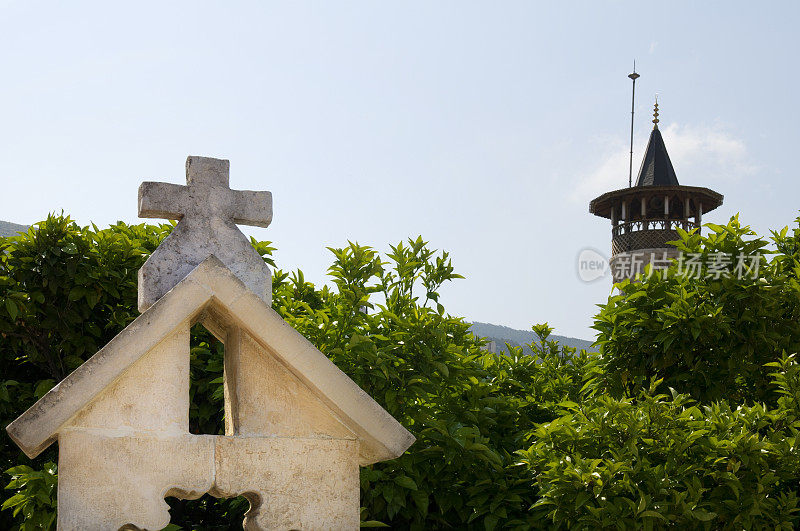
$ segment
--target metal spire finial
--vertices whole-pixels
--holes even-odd
[[[633,85],[632,90],[631,124],[630,147],[629,172],[629,187],[633,186],[632,185],[632,170],[633,148],[634,126],[634,114],[635,92],[635,82],[640,76],[636,71],[635,59],[634,61],[633,72],[627,76],[632,80]]]
[[[654,128],[657,129],[658,127],[659,120],[658,118],[659,114],[658,109],[658,99],[657,93],[655,98],[654,113],[654,120],[653,118]]]

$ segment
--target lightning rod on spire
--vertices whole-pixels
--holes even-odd
[[[632,95],[631,118],[630,145],[629,174],[629,187],[632,187],[632,171],[633,149],[634,130],[635,92],[635,87],[636,79],[640,77],[636,72],[635,59],[634,61],[633,72],[627,76],[632,80]]]

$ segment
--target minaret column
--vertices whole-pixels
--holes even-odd
[[[628,232],[628,228],[627,224],[628,218],[627,205],[627,201],[623,199],[621,206],[621,219],[623,223],[625,226],[623,229],[624,232]]]

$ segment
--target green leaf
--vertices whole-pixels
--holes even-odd
[[[68,300],[73,301],[79,300],[82,296],[83,297],[86,291],[83,286],[74,286],[70,291],[68,295]]]
[[[16,320],[18,313],[18,309],[16,304],[11,298],[5,298],[5,306],[8,313],[12,321]]]
[[[408,489],[417,490],[417,485],[412,478],[404,475],[394,477],[394,482],[398,485]]]
[[[701,521],[710,521],[717,517],[717,513],[713,512],[709,512],[701,509],[694,509],[691,513],[693,517]]]
[[[51,379],[45,379],[37,382],[34,393],[34,396],[38,399],[45,395],[49,391],[55,386],[55,381]]]

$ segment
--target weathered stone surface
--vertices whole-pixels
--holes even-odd
[[[400,456],[414,441],[414,437],[366,393],[303,336],[298,333],[273,310],[260,311],[258,299],[251,296],[238,297],[228,308],[237,323],[264,347],[266,352],[272,355],[328,406],[360,440],[360,464],[363,466]]]
[[[96,395],[70,422],[70,426],[77,426],[121,433],[139,433],[154,432],[162,434],[173,434],[188,433],[189,389],[189,321],[185,322],[131,366],[123,375]]]
[[[265,434],[282,437],[297,437],[301,438],[330,437],[355,440],[356,436],[326,404],[273,356],[267,353],[248,333],[236,328],[234,333],[229,334],[225,346],[226,435],[258,436]]]
[[[251,511],[246,514],[244,525],[245,530],[286,530],[359,529],[359,487],[358,442],[354,440],[288,438],[217,437],[216,442],[216,477],[213,495],[220,497],[231,497],[244,494],[251,502]]]
[[[229,161],[200,157],[188,157],[186,165],[186,186],[154,182],[143,182],[139,189],[138,209],[140,217],[176,219],[180,220],[172,232],[148,259],[139,272],[139,310],[143,311],[152,305],[209,256],[214,255],[221,261],[251,290],[267,304],[271,304],[271,271],[235,224],[245,224],[266,227],[272,220],[272,198],[270,192],[230,190],[229,185]]]
[[[59,434],[59,531],[135,529],[158,530],[168,525],[170,517],[165,495],[185,499],[196,499],[206,493],[219,497],[244,496],[252,503],[243,523],[245,530],[336,529],[359,529],[359,487],[358,442],[354,440],[286,438],[249,438],[189,434],[168,436],[107,434],[100,430],[69,428]]]
[[[129,433],[124,434],[79,428],[70,428],[59,432],[58,531],[117,530],[124,526],[150,530],[162,529],[169,523],[170,517],[165,495],[194,500],[211,489],[214,481],[214,436],[182,435],[161,436],[154,434]]]

